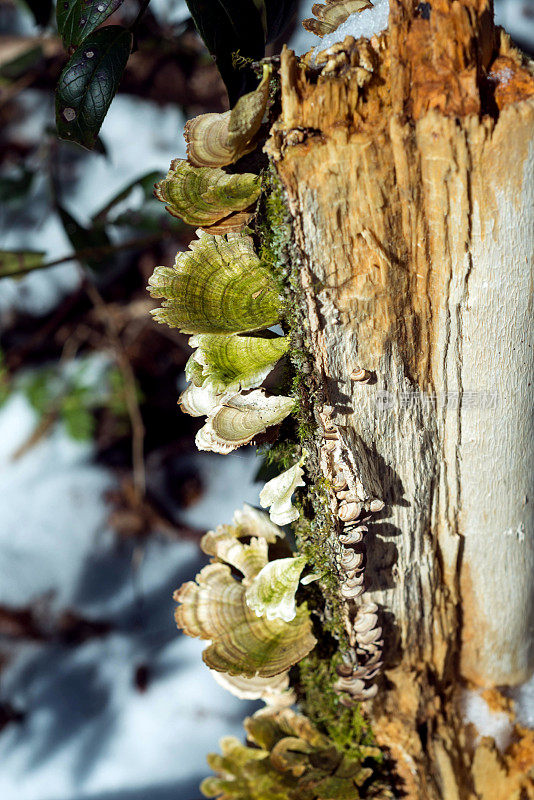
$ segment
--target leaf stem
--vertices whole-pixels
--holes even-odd
[[[78,260],[84,260],[89,258],[96,259],[128,249],[142,248],[159,241],[165,236],[164,232],[147,236],[129,240],[119,244],[104,245],[100,247],[85,248],[42,264],[38,266],[30,267],[8,274],[0,275],[0,278],[5,277],[12,277],[17,278],[30,272],[43,269],[47,269],[70,261]]]
[[[148,7],[150,0],[142,0],[141,6],[139,11],[133,23],[129,26],[129,30],[133,33],[135,32],[144,14]]]

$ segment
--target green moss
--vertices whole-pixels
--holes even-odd
[[[293,528],[297,552],[305,556],[313,571],[322,573],[320,581],[298,589],[298,600],[306,600],[313,615],[318,646],[297,667],[300,677],[296,687],[303,712],[332,740],[338,750],[350,758],[371,766],[368,797],[375,796],[374,789],[381,784],[384,771],[382,754],[375,744],[369,724],[362,713],[360,704],[351,709],[344,706],[333,687],[337,679],[336,664],[349,646],[343,615],[343,605],[339,593],[339,581],[334,550],[338,521],[331,512],[329,498],[332,488],[320,472],[315,408],[324,402],[307,337],[308,323],[304,305],[301,301],[300,258],[291,237],[291,221],[279,181],[272,167],[263,174],[263,192],[257,229],[261,258],[277,277],[283,299],[283,327],[290,340],[289,356],[290,368],[285,377],[284,393],[289,393],[296,399],[296,410],[293,421],[284,422],[277,442],[263,448],[266,467],[280,472],[294,464],[304,449],[308,454],[306,464],[309,481],[293,500],[301,513]]]
[[[299,664],[300,676],[300,687],[302,694],[302,710],[319,729],[328,735],[339,751],[361,758],[370,756],[369,748],[374,748],[375,742],[369,723],[365,720],[359,704],[352,708],[344,707],[333,687],[338,678],[335,668],[339,657],[338,653],[329,659],[322,658],[318,652],[314,651]],[[372,757],[382,764],[383,758],[379,750],[372,750]]]
[[[281,390],[296,398],[296,410],[293,423],[284,424],[277,442],[264,448],[265,468],[259,474],[272,476],[269,467],[277,466],[281,472],[293,465],[304,449],[308,454],[307,467],[308,475],[319,474],[316,440],[317,424],[313,408],[320,399],[318,390],[314,383],[314,366],[305,335],[307,323],[299,298],[301,293],[298,259],[294,257],[291,220],[284,198],[283,189],[272,165],[262,176],[262,197],[256,226],[260,257],[277,278],[284,301],[282,325],[290,339],[289,355],[290,367]],[[324,618],[324,627],[344,645],[345,635],[338,589],[338,577],[334,567],[332,548],[329,541],[337,523],[329,509],[326,480],[319,478],[298,495],[296,501],[300,515],[295,531],[298,550],[305,556],[314,570],[323,573],[320,586],[325,598],[317,598],[323,606],[325,599],[328,610],[328,619]]]
[[[301,512],[294,529],[299,554],[305,555],[314,572],[322,573],[320,585],[327,612],[323,620],[323,627],[338,640],[338,646],[343,650],[347,648],[346,633],[342,615],[342,605],[339,593],[339,578],[334,563],[334,555],[331,544],[332,532],[335,528],[336,522],[328,506],[327,480],[320,478],[313,483],[308,485],[297,499],[296,504]]]
[[[280,438],[276,442],[258,447],[257,453],[263,460],[263,464],[256,476],[256,480],[261,480],[265,482],[293,466],[300,457],[300,449],[296,441],[291,438]]]
[[[262,174],[262,193],[258,218],[256,224],[256,232],[259,238],[259,255],[262,262],[269,266],[280,282],[281,293],[285,294],[288,272],[287,248],[289,247],[291,239],[291,222],[288,210],[284,202],[282,187],[272,167],[268,167]]]

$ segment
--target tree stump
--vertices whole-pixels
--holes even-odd
[[[309,55],[301,60],[285,48],[281,60],[281,112],[266,146],[286,193],[301,264],[301,298],[309,326],[308,343],[316,363],[316,375],[340,435],[360,501],[381,497],[387,506],[371,523],[367,541],[366,596],[380,605],[385,636],[385,672],[369,711],[379,742],[390,750],[400,781],[398,794],[423,800],[534,798],[532,733],[516,728],[507,753],[499,753],[491,740],[479,742],[461,715],[462,688],[518,685],[533,671],[534,487],[534,371],[532,295],[534,258],[534,70],[501,29],[494,29],[491,0],[391,0],[390,29],[370,41],[348,38],[315,60]],[[353,380],[359,368],[371,373],[371,382]]]

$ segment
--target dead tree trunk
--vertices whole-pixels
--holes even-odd
[[[487,741],[476,747],[462,719],[459,698],[461,685],[490,687],[519,684],[533,671],[534,489],[534,368],[532,302],[534,254],[534,72],[501,31],[494,29],[491,0],[391,0],[390,30],[370,42],[347,40],[314,65],[309,58],[305,66],[285,49],[281,67],[282,110],[267,147],[285,189],[301,260],[302,302],[306,306],[316,371],[353,468],[354,488],[362,501],[382,497],[387,507],[369,530],[365,586],[382,609],[386,633],[386,675],[370,711],[379,741],[391,750],[406,796],[423,800],[463,798],[514,798],[534,796],[534,786],[528,776],[534,750],[528,735],[503,755]],[[373,373],[377,380],[366,384],[350,379],[357,366]]]

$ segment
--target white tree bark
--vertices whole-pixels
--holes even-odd
[[[347,43],[334,73],[309,78],[287,50],[282,57],[282,112],[268,147],[285,188],[302,259],[302,285],[317,373],[352,466],[353,487],[363,502],[380,496],[387,506],[370,527],[366,581],[368,595],[383,608],[388,690],[379,693],[372,712],[379,732],[412,777],[414,797],[471,797],[472,779],[459,774],[471,770],[454,693],[460,678],[485,687],[523,682],[534,670],[534,327],[532,314],[534,273],[534,84],[532,74],[502,36],[495,52],[480,45],[480,51],[493,60],[498,111],[484,114],[459,94],[452,115],[428,91],[413,118],[395,104],[394,31],[366,46]],[[349,377],[357,366],[375,373],[375,383],[357,383]],[[365,57],[370,78],[357,73]],[[428,732],[419,736],[423,721]]]

